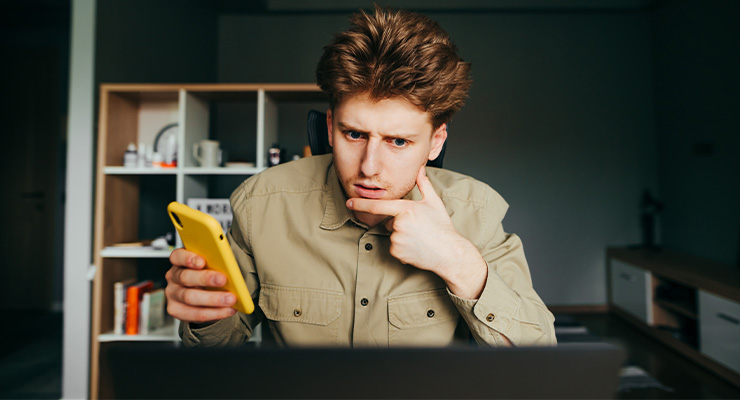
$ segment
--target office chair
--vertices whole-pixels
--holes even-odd
[[[331,153],[332,150],[328,140],[328,129],[326,123],[326,114],[315,110],[310,110],[308,116],[307,127],[309,143],[312,155],[319,155]],[[439,155],[435,160],[428,161],[426,165],[433,167],[442,168],[443,164],[443,160],[447,144],[446,140]]]

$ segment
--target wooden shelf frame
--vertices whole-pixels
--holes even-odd
[[[169,199],[185,203],[187,199],[208,197],[210,179],[219,176],[247,177],[265,170],[267,161],[267,146],[278,140],[278,122],[281,103],[328,104],[325,96],[315,84],[104,84],[100,86],[96,180],[93,264],[98,268],[93,279],[91,333],[90,397],[94,399],[108,395],[100,381],[101,343],[113,341],[164,341],[179,340],[176,333],[177,321],[170,327],[172,333],[121,337],[109,334],[113,329],[113,298],[112,289],[115,282],[137,277],[139,270],[138,262],[142,259],[162,259],[165,269],[169,252],[140,249],[130,251],[111,248],[113,244],[139,241],[141,211],[139,203],[142,194],[142,182],[162,176],[172,176],[174,190]],[[256,124],[246,128],[246,132],[254,132],[255,148],[255,168],[200,168],[192,155],[193,143],[209,138],[212,105],[230,102],[244,104],[253,110]],[[122,164],[124,151],[129,143],[150,143],[159,128],[173,122],[179,123],[175,133],[177,141],[178,167],[169,169],[141,168],[124,168]]]

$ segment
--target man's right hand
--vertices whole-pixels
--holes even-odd
[[[167,286],[165,290],[167,301],[167,312],[174,317],[182,321],[200,323],[217,321],[234,315],[237,311],[231,307],[236,303],[236,296],[230,292],[204,290],[208,287],[215,288],[222,287],[227,280],[225,275],[217,271],[205,269],[205,260],[196,254],[182,248],[173,250],[169,258],[172,266],[166,274]]]

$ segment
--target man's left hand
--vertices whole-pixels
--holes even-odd
[[[347,201],[347,207],[354,211],[392,217],[385,222],[387,228],[391,233],[390,254],[403,263],[434,272],[446,282],[450,291],[463,298],[477,299],[483,289],[487,275],[487,265],[474,245],[458,233],[454,227],[441,199],[436,193],[422,166],[418,172],[416,182],[422,197],[421,201],[403,200],[381,200],[358,198],[352,198]]]

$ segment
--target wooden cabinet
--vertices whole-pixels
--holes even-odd
[[[107,343],[149,341],[175,342],[179,340],[177,333],[177,321],[171,321],[165,328],[147,335],[113,335],[114,313],[113,284],[130,278],[162,280],[167,269],[170,250],[124,249],[112,245],[153,238],[174,231],[166,211],[167,204],[172,201],[186,202],[192,198],[227,198],[242,180],[267,168],[267,148],[277,142],[291,154],[300,154],[307,143],[306,122],[309,109],[325,111],[328,105],[322,92],[314,84],[241,84],[154,85],[103,84],[100,89],[94,235],[94,263],[96,270],[93,283],[91,341],[90,393],[92,398],[106,397],[105,366],[105,347]],[[162,128],[174,123],[178,126],[165,133],[174,137],[178,156],[176,168],[123,167],[124,153],[129,143],[153,145]],[[218,167],[200,168],[193,155],[193,144],[204,139],[219,140],[228,160],[250,162],[252,166],[230,168]]]
[[[652,323],[652,314],[650,304],[650,289],[651,276],[649,272],[629,264],[614,259],[610,273],[611,285],[612,303],[645,323]]]
[[[700,290],[699,295],[700,348],[701,352],[740,374],[740,303]]]
[[[658,251],[643,249],[610,248],[607,252],[609,284],[609,300],[612,311],[670,347],[713,371],[740,387],[740,269],[692,256],[666,250]]]

